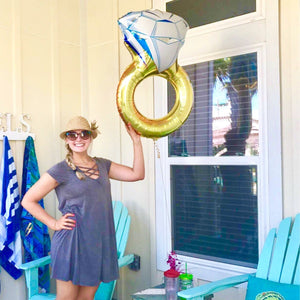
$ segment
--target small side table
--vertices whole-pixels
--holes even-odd
[[[132,299],[141,300],[165,300],[167,299],[165,293],[164,284],[161,284],[156,286],[136,293],[132,295]],[[210,296],[205,297],[205,300],[211,300],[213,297],[213,295],[208,295]]]
[[[142,291],[136,293],[132,295],[132,299],[145,300],[162,300],[166,299],[164,284],[161,284],[154,287],[146,289]]]

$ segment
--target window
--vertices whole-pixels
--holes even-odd
[[[166,3],[166,11],[182,16],[189,24],[191,28],[204,25],[238,16],[253,12],[255,12],[256,8],[256,0],[243,0],[242,2],[239,0],[202,0],[198,1],[192,0],[174,0]]]
[[[190,78],[194,92],[194,106],[192,112],[187,121],[181,128],[169,136],[169,156],[257,156],[259,151],[258,121],[257,76],[257,57],[256,53],[251,53],[185,66],[184,68]],[[174,90],[170,84],[168,84],[168,110],[171,110],[176,95]]]
[[[167,137],[159,140],[160,158],[156,158],[156,177],[157,227],[164,230],[157,230],[157,249],[158,269],[166,270],[166,255],[171,249],[176,251],[182,260],[187,261],[195,276],[205,280],[214,280],[230,275],[252,272],[256,266],[261,248],[269,228],[276,225],[281,218],[281,200],[280,113],[278,66],[278,36],[270,33],[270,27],[277,32],[277,21],[264,14],[266,5],[276,15],[277,9],[262,1],[255,1],[256,17],[248,18],[246,13],[242,22],[239,17],[193,28],[188,33],[179,61],[189,75],[194,91],[194,105],[190,116],[182,127]],[[155,109],[158,117],[164,114],[172,108],[175,96],[173,87],[168,83],[155,79]],[[168,1],[167,8],[173,3],[181,1]],[[200,1],[189,1],[185,4],[199,2]],[[222,29],[222,22],[227,22]]]
[[[188,120],[181,128],[168,137],[168,148],[169,156],[176,157],[204,156],[215,157],[235,157],[227,165],[217,165],[218,160],[210,159],[211,164],[197,165],[170,165],[170,178],[172,213],[173,243],[172,247],[178,254],[182,254],[255,267],[258,258],[257,201],[257,165],[237,165],[240,157],[245,164],[244,156],[259,156],[258,106],[257,99],[257,63],[256,52],[192,65],[184,66],[194,87],[194,107]],[[175,96],[173,88],[169,85],[168,92],[168,105],[171,110]]]

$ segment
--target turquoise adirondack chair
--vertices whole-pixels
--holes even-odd
[[[134,254],[124,255],[127,242],[129,231],[131,218],[128,214],[127,208],[119,201],[113,201],[114,221],[115,225],[119,267],[125,266],[133,262],[134,258]],[[49,264],[51,261],[50,255],[21,265],[21,269],[25,270],[25,275],[26,283],[28,290],[28,300],[44,300],[55,299],[57,295],[51,294],[39,293],[38,284],[38,268],[45,265]],[[108,283],[101,283],[97,291],[94,300],[111,300],[112,298],[116,282],[117,281],[113,281]]]
[[[300,242],[300,213],[295,218],[294,224],[292,226],[292,218],[290,217],[281,221],[277,233],[275,228],[271,229],[266,239],[264,246],[260,255],[256,273],[236,276],[213,282],[204,285],[179,292],[178,295],[182,299],[204,300],[215,293],[228,288],[232,287],[248,281],[248,289],[250,289],[250,281],[256,278],[255,280],[272,285],[275,285],[283,290],[291,287],[296,292],[297,296],[292,297],[291,299],[296,300],[300,299]],[[271,298],[265,291],[258,299],[283,299],[281,298]],[[250,299],[255,300],[255,296]]]

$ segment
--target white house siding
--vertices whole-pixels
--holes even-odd
[[[131,61],[131,57],[123,44],[123,38],[117,25],[117,19],[129,11],[141,10],[152,7],[152,0],[42,0],[0,0],[0,113],[13,113],[12,128],[16,129],[20,113],[29,113],[31,117],[30,123],[36,136],[35,144],[41,173],[45,172],[50,166],[64,157],[65,153],[63,142],[58,139],[58,133],[68,118],[76,114],[83,114],[91,120],[97,118],[102,135],[94,141],[93,154],[109,158],[117,162],[130,164],[132,160],[132,146],[117,112],[115,101],[115,95],[119,77]],[[300,28],[299,24],[300,0],[280,0],[280,37],[282,129],[284,216],[293,216],[300,211],[298,184],[300,177],[299,133],[300,129],[299,117],[300,111],[299,97],[300,93],[299,71],[300,67]],[[143,139],[146,167],[146,177],[144,181],[136,183],[126,183],[112,182],[113,199],[124,201],[132,217],[132,223],[127,252],[133,252],[141,256],[141,271],[135,272],[125,268],[121,272],[121,278],[117,286],[116,295],[120,300],[130,299],[130,294],[136,291],[161,282],[162,273],[156,271],[155,230],[154,167],[154,149],[152,140]],[[0,300],[12,299],[19,300],[26,300],[26,293],[24,276],[15,282],[2,268],[0,277],[1,287]],[[146,115],[151,117],[153,110],[153,89],[151,80],[147,80],[138,87],[135,95],[138,107]],[[11,142],[19,179],[21,178],[24,142]],[[55,197],[53,193],[45,199],[46,210],[53,215],[58,215]],[[241,300],[243,291],[233,290],[226,292],[226,298]],[[220,293],[215,299],[224,299]],[[2,153],[2,143],[0,143],[0,153]]]

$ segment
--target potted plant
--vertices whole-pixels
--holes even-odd
[[[173,250],[168,256],[167,264],[169,265],[169,269],[168,270],[164,272],[164,276],[165,288],[167,296],[171,299],[174,299],[171,297],[177,298],[177,293],[179,289],[179,282],[180,268],[180,264],[181,264],[177,257],[176,253]]]

